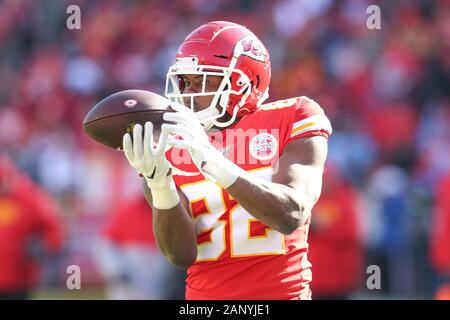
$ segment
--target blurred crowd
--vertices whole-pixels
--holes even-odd
[[[121,153],[97,144],[84,134],[82,124],[84,116],[96,102],[117,91],[134,88],[164,93],[165,75],[179,45],[189,31],[208,21],[227,20],[245,25],[257,35],[270,51],[272,62],[272,81],[269,101],[304,95],[316,100],[325,110],[332,123],[334,132],[330,140],[323,195],[313,212],[310,236],[311,258],[314,272],[313,291],[316,297],[354,297],[358,295],[394,297],[435,298],[450,279],[450,206],[447,194],[450,190],[450,10],[448,1],[280,0],[175,0],[171,1],[1,0],[0,9],[0,152],[12,159],[18,168],[55,199],[64,233],[59,258],[46,264],[40,286],[65,286],[67,265],[81,265],[83,284],[102,285],[111,278],[132,281],[103,262],[113,259],[111,251],[127,242],[118,238],[112,217],[117,211],[142,199],[140,178],[128,166]],[[178,281],[183,287],[183,276],[164,264],[155,248],[154,240],[135,236],[133,249],[152,250],[153,272]],[[66,7],[75,3],[81,8],[81,29],[68,30]],[[381,8],[381,29],[370,30],[366,25],[369,4],[378,4]],[[369,265],[378,265],[381,271],[381,290],[368,290],[366,286]],[[159,291],[146,295],[154,298],[177,297],[177,289],[168,290],[168,281],[154,285]],[[110,297],[124,297],[120,292]],[[144,256],[127,252],[127,256]]]

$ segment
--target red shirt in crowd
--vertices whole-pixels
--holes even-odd
[[[135,244],[148,245],[152,247],[156,247],[153,231],[152,218],[152,210],[143,196],[141,196],[134,199],[120,202],[111,216],[103,232],[104,236],[114,242],[120,245]]]
[[[311,284],[312,297],[343,295],[348,294],[355,290],[361,282],[363,251],[358,225],[356,204],[357,200],[355,191],[351,186],[342,182],[339,177],[325,174],[323,192],[312,212],[309,240],[310,248],[308,257],[312,264],[313,280]]]
[[[449,195],[450,187],[450,173],[443,177],[438,185],[437,189],[433,221],[431,240],[431,261],[436,270],[441,273],[450,275],[450,199]]]
[[[39,266],[32,253],[41,243],[46,253],[55,252],[61,246],[61,231],[56,215],[57,211],[55,201],[37,186],[32,183],[27,177],[15,170],[12,164],[9,160],[0,157],[0,292],[27,290],[39,280]],[[41,254],[41,250],[34,253]]]

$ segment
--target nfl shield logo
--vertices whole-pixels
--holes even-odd
[[[278,142],[275,137],[271,134],[267,133],[260,133],[252,138],[249,149],[250,153],[255,159],[262,160],[268,160],[272,158],[276,155],[278,146]]]

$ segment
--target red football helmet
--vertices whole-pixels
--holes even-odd
[[[233,123],[235,119],[253,111],[268,98],[268,91],[271,75],[270,57],[268,51],[257,37],[244,26],[234,23],[223,21],[217,21],[204,24],[189,34],[180,47],[174,61],[167,74],[165,96],[173,101],[184,104],[183,98],[188,98],[191,103],[189,107],[194,111],[194,96],[214,95],[210,107],[195,113],[206,129],[213,125],[225,127]],[[189,93],[183,93],[184,85],[180,76],[188,74],[203,75],[203,92]],[[205,81],[207,75],[223,76],[223,79],[217,91],[213,92],[205,92]],[[233,116],[228,122],[218,122],[217,120],[227,112]]]

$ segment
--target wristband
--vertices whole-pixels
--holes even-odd
[[[229,187],[237,180],[244,170],[239,167],[230,161],[224,158],[220,164],[212,162],[213,161],[208,162],[203,166],[201,170],[204,175],[210,180],[217,183],[225,189]]]
[[[170,209],[178,205],[180,199],[176,187],[175,183],[171,175],[166,177],[166,182],[162,188],[150,188],[152,196],[152,203],[154,208],[159,209],[165,210]]]

